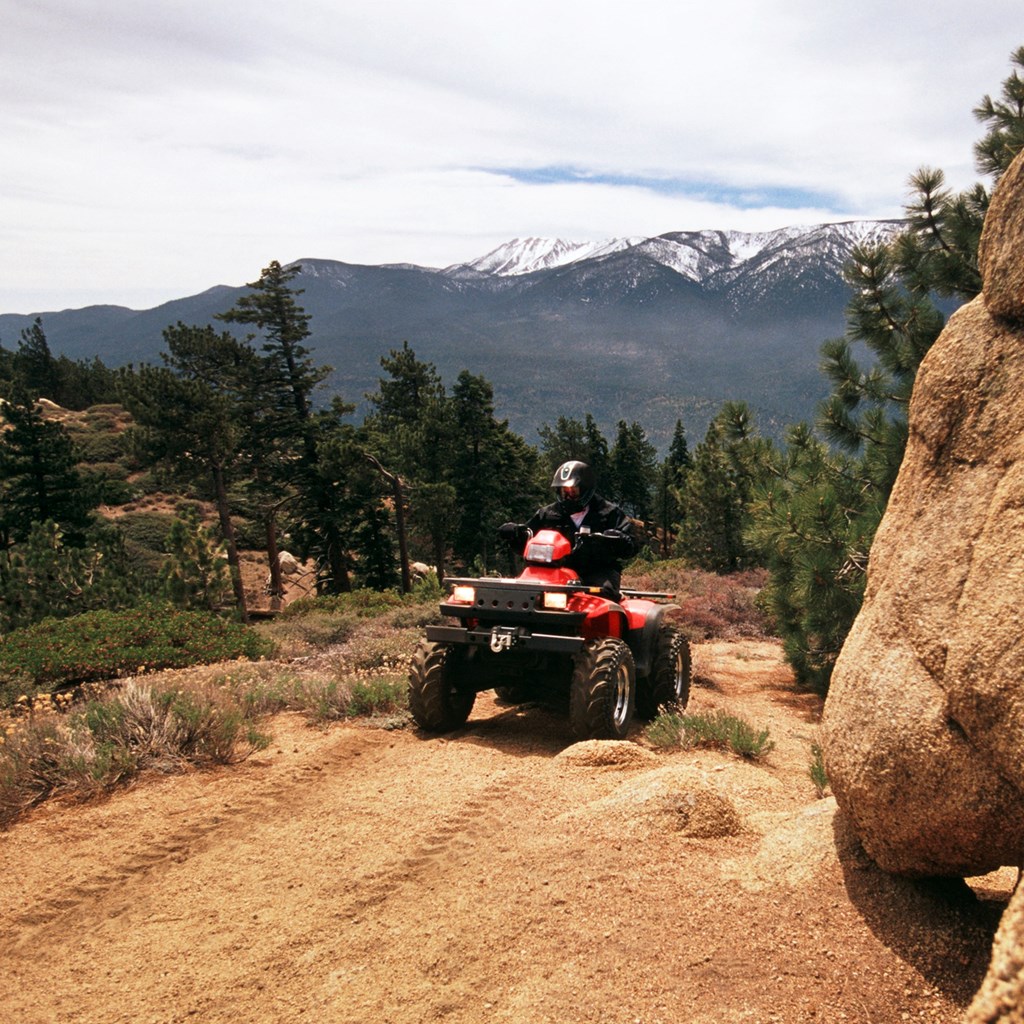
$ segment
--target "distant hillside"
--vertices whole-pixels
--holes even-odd
[[[335,368],[328,382],[330,390],[358,403],[377,386],[381,357],[407,339],[419,358],[434,363],[448,383],[463,369],[486,376],[494,385],[498,412],[532,443],[539,424],[590,412],[608,434],[619,419],[638,420],[658,444],[665,444],[678,417],[682,419],[692,443],[700,439],[711,416],[726,399],[744,399],[754,408],[762,430],[777,435],[787,424],[810,418],[827,389],[819,370],[819,349],[824,340],[843,334],[848,291],[841,270],[854,243],[889,236],[899,222],[852,222],[753,234],[720,231],[676,232],[652,238],[618,239],[596,245],[544,239],[515,240],[470,263],[438,270],[407,265],[363,266],[322,259],[301,259],[301,303],[312,318],[314,358]],[[221,286],[141,312],[111,305],[27,315],[0,314],[0,343],[14,348],[20,332],[39,314],[52,350],[76,359],[98,356],[109,365],[158,360],[164,328],[178,321],[203,324],[230,307],[246,289]]]

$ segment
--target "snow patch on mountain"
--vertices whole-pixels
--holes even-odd
[[[579,261],[609,254],[629,247],[642,239],[612,239],[596,242],[577,242],[560,239],[530,237],[513,239],[477,259],[453,269],[469,269],[477,272],[507,276],[516,276],[567,265]]]
[[[707,284],[723,277],[731,278],[747,269],[770,266],[779,260],[805,255],[827,260],[840,268],[854,244],[887,240],[901,226],[899,221],[851,221],[831,224],[787,227],[772,231],[751,233],[723,230],[671,232],[654,237],[614,238],[599,242],[581,242],[562,239],[530,237],[513,239],[473,261],[448,268],[445,272],[451,275],[470,273],[506,277],[520,276],[607,256],[628,250],[665,267],[694,283]]]

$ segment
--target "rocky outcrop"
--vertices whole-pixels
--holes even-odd
[[[971,1005],[965,1019],[965,1024],[1024,1024],[1024,887],[1019,885],[1003,917],[995,940],[990,968],[986,978]]]
[[[865,602],[835,669],[823,725],[825,760],[835,797],[871,857],[885,870],[910,875],[974,875],[1024,860],[1024,342],[1024,157],[1019,157],[999,184],[987,219],[982,247],[983,294],[954,315],[920,367],[910,410],[910,437],[900,474],[872,548]]]
[[[1021,258],[1024,236],[1024,164],[1019,157],[1005,173],[991,202],[979,251],[979,265],[984,283],[984,295],[986,307],[993,316],[1019,325],[1024,323],[1024,262]]]

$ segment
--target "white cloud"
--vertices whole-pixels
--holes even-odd
[[[408,261],[437,266],[472,258],[512,236],[530,234],[592,239],[705,227],[757,228],[818,220],[898,214],[908,175],[921,164],[941,165],[958,188],[975,179],[970,145],[980,132],[969,112],[982,94],[999,90],[1012,48],[1024,42],[1024,14],[1017,0],[989,0],[972,6],[943,0],[866,0],[856,5],[811,4],[808,0],[723,0],[713,5],[666,0],[600,5],[580,0],[527,0],[501,7],[474,2],[270,0],[147,0],[37,0],[31,5],[0,0],[0,132],[0,311],[33,311],[98,301],[148,305],[213,285],[251,280],[268,260],[318,256],[357,262]],[[752,209],[619,183],[633,177],[692,182],[707,195],[786,190],[806,199]],[[527,184],[498,172],[555,167],[596,174],[603,183]]]

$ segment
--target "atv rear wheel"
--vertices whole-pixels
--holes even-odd
[[[656,717],[661,708],[677,711],[684,710],[689,700],[692,672],[692,659],[688,640],[676,627],[662,624],[655,639],[655,646],[650,673],[638,683],[636,701],[637,714],[644,719],[650,720]]]
[[[409,709],[417,725],[429,732],[446,732],[457,728],[466,722],[475,702],[476,693],[468,681],[467,648],[460,646],[422,642],[414,654],[409,676]]]
[[[579,739],[622,739],[626,737],[633,716],[635,696],[635,666],[631,651],[623,641],[616,638],[604,638],[590,641],[575,655],[570,697],[570,723],[574,733]]]

